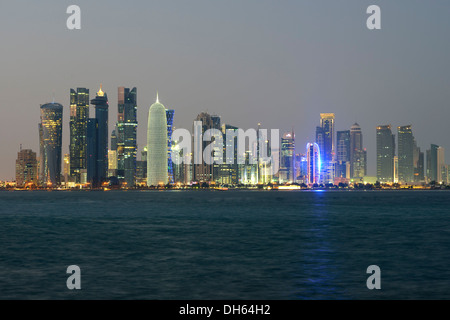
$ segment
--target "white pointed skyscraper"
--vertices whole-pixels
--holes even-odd
[[[147,142],[147,186],[155,186],[168,183],[168,175],[167,132],[167,125],[166,110],[164,106],[159,103],[159,98],[157,93],[156,102],[150,107],[148,119]]]

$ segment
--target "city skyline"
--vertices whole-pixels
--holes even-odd
[[[376,176],[376,126],[390,123],[393,128],[412,124],[415,139],[422,151],[428,150],[431,143],[441,146],[449,153],[445,120],[449,115],[449,49],[445,32],[449,23],[444,17],[450,5],[436,2],[403,4],[377,1],[382,9],[383,29],[372,33],[365,26],[367,2],[338,3],[288,2],[281,6],[269,1],[244,3],[232,2],[213,4],[195,1],[188,5],[182,3],[151,6],[141,1],[133,8],[116,1],[90,3],[81,0],[82,30],[71,32],[64,27],[66,4],[53,4],[43,9],[36,3],[24,8],[16,4],[8,4],[11,12],[22,12],[13,24],[19,26],[12,31],[5,27],[12,17],[5,15],[1,23],[6,23],[0,32],[5,40],[5,57],[9,62],[4,71],[0,91],[3,98],[2,110],[5,115],[1,128],[1,144],[7,147],[0,159],[0,180],[13,180],[16,156],[20,145],[37,153],[39,148],[35,132],[40,105],[54,100],[64,105],[62,154],[69,153],[69,107],[68,88],[82,87],[97,90],[100,83],[109,95],[109,135],[114,125],[117,105],[116,91],[119,86],[136,87],[140,90],[137,103],[137,117],[141,124],[146,122],[148,111],[157,90],[163,95],[166,107],[175,110],[174,127],[190,129],[193,117],[203,111],[220,115],[227,124],[243,128],[253,128],[260,122],[264,128],[277,128],[284,132],[294,129],[297,137],[296,146],[301,147],[314,140],[314,130],[319,112],[336,113],[336,130],[347,130],[356,122],[361,126],[367,151],[368,175]],[[140,125],[137,133],[138,155],[146,143],[146,126]],[[115,23],[122,15],[135,17],[133,23],[126,25]],[[33,25],[41,22],[43,17],[47,24],[39,24],[40,34],[32,37]],[[345,22],[332,12],[344,12],[348,13]],[[116,40],[118,34],[125,40],[120,45]],[[274,23],[266,24],[268,16]],[[101,9],[109,5],[108,13]],[[29,48],[33,48],[33,54],[29,56]],[[64,47],[74,48],[67,52]]]

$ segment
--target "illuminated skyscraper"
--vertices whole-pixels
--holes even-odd
[[[333,183],[335,174],[334,170],[335,170],[335,113],[320,113],[320,126],[316,128],[316,142],[318,145],[321,153],[322,159],[321,158],[322,166],[321,170],[323,182],[328,183]]]
[[[137,136],[137,88],[129,89],[130,88],[120,87],[118,89],[118,120],[116,126],[115,132],[117,136],[117,157],[118,167],[117,174],[120,181],[125,182],[126,187],[132,187],[135,185],[136,175]]]
[[[91,102],[95,107],[95,118],[97,123],[96,130],[96,165],[94,177],[97,184],[100,184],[106,180],[108,176],[108,107],[109,109],[107,94],[102,91],[102,86],[100,86],[100,90],[97,92],[97,96]]]
[[[38,175],[37,170],[38,165],[37,162],[36,153],[29,149],[22,149],[18,152],[18,156],[16,162],[16,185],[20,187],[24,186],[28,183],[39,184],[37,179]]]
[[[336,177],[346,178],[350,178],[350,172],[347,172],[350,167],[350,129],[345,131],[337,131],[336,136],[336,173]]]
[[[321,156],[319,147],[317,143],[308,143],[307,146],[307,184],[319,184],[320,182],[321,171],[320,173],[321,166]]]
[[[223,143],[223,153],[224,155],[223,164],[219,165],[219,174],[216,180],[219,184],[229,184],[234,185],[238,184],[239,180],[239,168],[237,159],[238,155],[237,142],[237,133],[238,128],[234,126],[224,124],[222,125]],[[232,150],[233,151],[233,155],[229,152]],[[226,152],[228,147],[229,153]]]
[[[159,101],[158,95],[156,101],[149,109],[147,136],[147,186],[155,186],[168,183],[168,153],[167,149],[168,143],[167,122],[166,109]]]
[[[382,183],[387,182],[393,182],[394,176],[394,168],[395,146],[395,136],[391,130],[391,125],[381,125],[376,127],[377,161],[377,177],[378,181]]]
[[[398,174],[399,182],[405,183],[409,183],[414,182],[414,138],[412,132],[411,125],[406,126],[400,126],[396,129],[398,129]]]
[[[296,175],[295,170],[295,136],[293,131],[291,132],[285,133],[281,139],[281,157],[279,173],[279,182],[282,183],[291,182],[295,182]]]
[[[98,121],[94,118],[89,118],[87,126],[86,152],[87,156],[86,165],[86,181],[91,184],[91,187],[97,187],[99,182],[97,174],[97,162],[98,156],[97,152],[98,136]]]
[[[363,137],[361,128],[356,122],[350,129],[350,178],[356,178],[354,179],[362,178],[367,175],[367,153],[363,146]]]
[[[86,165],[87,157],[86,153],[87,123],[89,116],[89,89],[83,88],[77,88],[77,91],[70,89],[70,147],[69,145],[70,153],[70,161],[71,165],[70,170],[70,175],[73,182],[77,183],[81,183],[81,170],[86,169]]]
[[[174,110],[170,109],[166,109],[167,126],[168,142],[168,146],[167,150],[168,154],[168,179],[169,183],[174,183],[174,175],[172,157],[172,136],[173,128]]]
[[[47,104],[41,105],[40,109],[41,113],[41,122],[39,126],[40,136],[41,153],[40,156],[40,179],[42,184],[48,186],[55,186],[60,184],[61,179],[62,141],[62,126],[63,106],[58,103],[49,103]]]

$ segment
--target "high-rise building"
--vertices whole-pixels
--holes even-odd
[[[61,180],[62,144],[62,126],[63,106],[58,103],[49,103],[40,106],[41,116],[41,122],[39,126],[39,131],[41,151],[40,158],[40,181],[43,186],[55,186],[60,184]]]
[[[81,170],[86,169],[86,164],[87,158],[86,151],[87,143],[86,145],[87,131],[87,123],[89,116],[89,89],[83,88],[76,88],[78,90],[70,89],[70,147],[69,145],[70,153],[70,161],[71,165],[70,167],[71,173],[70,171],[71,180],[76,183],[81,183]]]
[[[413,156],[414,176],[414,182],[422,182],[425,180],[424,171],[424,154],[418,146],[416,140],[414,140]]]
[[[115,132],[117,136],[117,156],[118,168],[117,173],[119,181],[123,182],[128,187],[132,187],[135,185],[136,175],[137,140],[137,89],[135,88],[131,89],[123,87],[118,87],[118,120],[116,124]]]
[[[66,188],[67,187],[69,183],[70,171],[70,154],[64,154],[63,161],[63,173],[65,184]]]
[[[295,135],[293,131],[284,134],[281,139],[281,155],[279,173],[279,183],[295,182],[296,175],[295,170]]]
[[[16,186],[20,187],[24,186],[29,183],[37,185],[38,183],[38,174],[37,169],[38,165],[36,155],[37,154],[30,149],[22,149],[18,152],[18,156],[16,162]]]
[[[168,156],[167,147],[168,143],[167,122],[166,109],[159,101],[158,94],[156,101],[149,109],[147,139],[147,186],[156,186],[168,183]]]
[[[117,176],[117,150],[109,150],[108,153],[108,177],[113,177]]]
[[[98,124],[97,119],[93,118],[89,118],[87,125],[86,152],[87,159],[86,160],[86,181],[91,184],[91,187],[97,187],[99,182],[97,174],[97,164],[98,156],[97,151],[98,151],[97,147],[98,141]]]
[[[445,149],[442,147],[438,147],[437,150],[437,178],[436,182],[441,184],[443,183],[447,183],[447,177],[445,161]]]
[[[167,153],[168,151],[168,179],[169,183],[174,183],[174,174],[173,170],[172,151],[172,136],[173,128],[174,110],[170,109],[166,109],[167,126],[168,140]]]
[[[107,94],[102,91],[102,86],[100,86],[100,90],[97,92],[97,96],[91,100],[91,104],[95,106],[95,117],[97,125],[96,128],[96,166],[94,176],[94,180],[97,185],[102,183],[107,180],[108,174],[108,110],[109,108]]]
[[[400,126],[396,129],[398,129],[398,170],[399,182],[404,183],[410,183],[414,182],[414,137],[413,137],[411,125],[406,126]]]
[[[377,163],[377,177],[378,181],[382,183],[389,182],[393,182],[394,176],[394,168],[395,146],[395,136],[391,130],[391,125],[381,125],[376,127]]]
[[[238,141],[236,133],[238,129],[237,127],[225,124],[222,125],[223,143],[223,152],[224,156],[223,160],[223,164],[219,165],[219,173],[216,182],[223,184],[236,185],[239,181],[238,151],[237,147]],[[233,150],[233,155],[231,155],[230,150]],[[227,148],[229,153],[226,152]]]
[[[218,171],[219,165],[214,163],[214,159],[212,154],[207,156],[210,158],[206,159],[203,158],[203,150],[212,142],[203,141],[203,139],[194,139],[194,155],[193,176],[193,180],[199,182],[210,182],[214,181],[217,176],[218,178]],[[220,118],[217,116],[212,116],[205,112],[203,112],[198,115],[194,121],[193,129],[194,135],[198,137],[202,136],[207,130],[212,129],[216,129],[220,131]],[[199,163],[195,163],[196,161],[195,157],[202,155],[203,160]],[[214,152],[220,152],[219,148],[222,146],[216,146],[213,148]]]
[[[347,172],[350,167],[350,154],[351,156],[350,148],[350,144],[351,140],[350,135],[350,130],[343,131],[337,131],[336,136],[336,177],[343,178],[350,178],[350,172]]]
[[[307,184],[319,184],[320,182],[321,172],[320,173],[321,167],[321,156],[319,147],[317,143],[308,143],[307,146]]]
[[[438,166],[438,152],[439,146],[434,144],[431,144],[431,148],[427,151],[427,178],[428,182],[432,182],[439,183]]]
[[[350,128],[350,178],[355,178],[357,179],[362,178],[367,175],[367,153],[363,146],[363,139],[361,127],[356,123]]]
[[[325,183],[334,183],[335,171],[335,159],[336,161],[335,152],[336,152],[335,145],[335,113],[320,113],[320,126],[316,128],[316,143],[318,144],[321,154],[322,159],[321,162],[322,166],[321,171],[322,176],[321,179]]]

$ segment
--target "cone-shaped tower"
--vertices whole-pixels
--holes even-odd
[[[156,102],[150,107],[148,119],[147,144],[147,186],[155,186],[168,183],[167,138],[167,128],[166,109],[159,101],[158,95]]]

